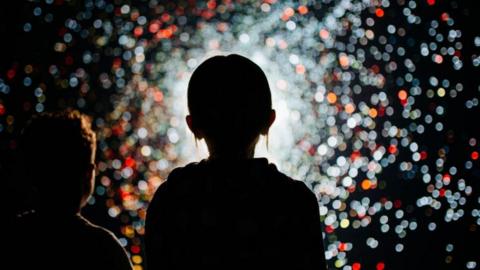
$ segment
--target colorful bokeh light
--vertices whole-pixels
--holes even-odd
[[[469,234],[477,236],[480,223],[480,186],[478,109],[480,52],[480,34],[467,20],[476,13],[454,1],[417,1],[395,0],[363,1],[341,0],[303,1],[171,1],[59,1],[48,0],[20,3],[22,14],[3,28],[16,33],[0,69],[0,133],[3,150],[16,150],[15,137],[25,119],[33,113],[73,107],[93,116],[99,142],[97,186],[85,214],[115,232],[129,253],[137,270],[144,266],[143,239],[146,208],[154,192],[173,168],[206,157],[205,145],[196,142],[183,123],[186,112],[186,88],[190,74],[204,59],[217,54],[239,53],[252,59],[267,73],[278,118],[270,133],[268,151],[263,140],[259,144],[257,156],[266,156],[288,175],[304,181],[317,195],[324,229],[326,257],[331,269],[400,269],[405,256],[413,256],[421,248],[414,241],[420,235],[429,234],[448,247],[446,253],[426,261],[426,265],[460,265],[467,269],[478,269],[480,259],[469,253],[450,253],[462,249],[462,239],[448,237],[444,232],[447,224],[467,223]]]

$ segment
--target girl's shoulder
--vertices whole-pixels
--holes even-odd
[[[270,162],[265,158],[255,158],[239,164],[216,162],[205,160],[190,163],[185,166],[176,168],[168,175],[167,179],[159,188],[159,192],[166,192],[167,188],[172,192],[194,190],[199,187],[202,187],[218,178],[223,178],[219,181],[229,181],[223,176],[228,175],[232,182],[239,181],[248,183],[247,185],[258,187],[263,186],[267,189],[278,192],[301,196],[312,192],[303,181],[296,180],[279,171],[276,165]]]

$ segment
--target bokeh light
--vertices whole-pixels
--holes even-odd
[[[0,133],[3,149],[15,150],[14,139],[26,117],[32,113],[71,107],[92,115],[99,139],[97,185],[85,213],[114,231],[131,256],[136,269],[143,269],[143,239],[146,208],[154,192],[173,168],[206,157],[206,148],[187,131],[184,119],[187,113],[186,88],[191,73],[204,59],[217,54],[238,53],[249,57],[267,73],[278,118],[270,133],[268,150],[263,139],[259,144],[257,156],[266,156],[288,175],[303,180],[317,195],[324,229],[326,257],[330,268],[347,270],[372,269],[401,269],[405,259],[433,252],[421,265],[460,265],[466,269],[479,269],[478,247],[468,247],[462,240],[477,237],[480,223],[478,117],[480,34],[471,23],[476,12],[455,1],[364,0],[280,1],[132,1],[45,1],[21,3],[21,13],[8,30],[16,33],[0,69]],[[450,224],[464,224],[467,229],[446,235]],[[443,244],[440,255],[425,242]]]

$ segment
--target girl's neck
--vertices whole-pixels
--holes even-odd
[[[221,150],[217,148],[208,146],[209,152],[209,160],[216,159],[235,160],[250,159],[254,158],[255,149],[255,145],[252,146],[247,149],[240,149],[242,150],[234,149],[223,149]]]
[[[209,158],[210,160],[215,159],[229,159],[233,160],[246,159],[252,159],[254,156],[254,150],[248,151],[236,151],[232,152],[228,151],[222,152],[224,151],[213,151],[209,149]]]
[[[256,144],[258,141],[258,136],[246,147],[235,147],[235,145],[220,147],[216,144],[212,143],[211,141],[207,139],[205,140],[209,151],[209,160],[215,159],[238,160],[246,159],[250,159],[254,158],[255,148]]]

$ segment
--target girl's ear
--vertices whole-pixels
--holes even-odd
[[[276,114],[275,110],[272,109],[268,117],[268,122],[267,122],[265,127],[261,130],[261,135],[267,135],[269,130],[271,126],[274,122],[276,118]]]
[[[204,138],[204,134],[201,129],[199,129],[196,125],[192,116],[191,115],[187,115],[186,117],[186,121],[189,128],[197,139],[202,139]]]

